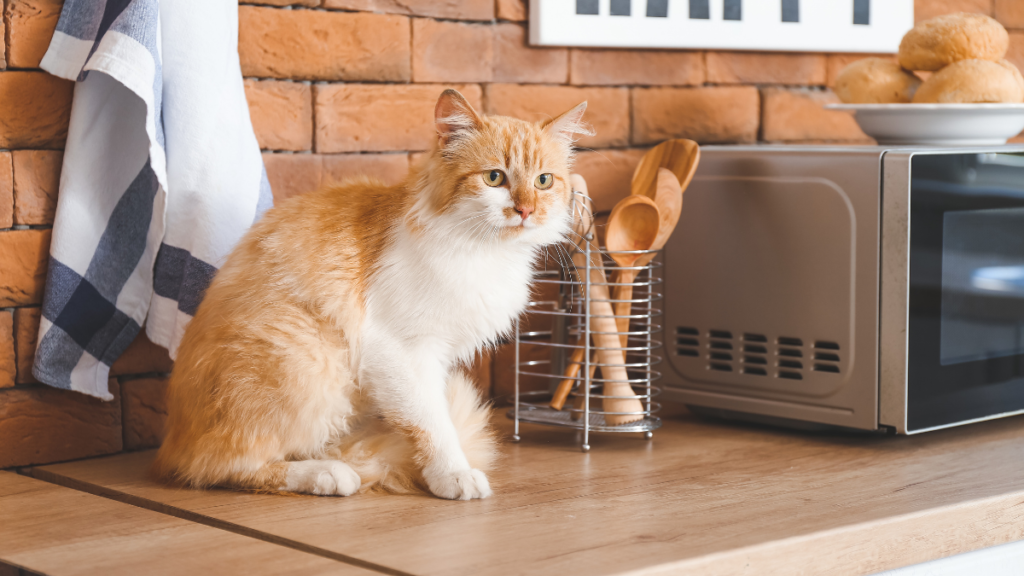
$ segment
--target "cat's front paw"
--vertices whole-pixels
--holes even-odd
[[[281,489],[285,491],[321,495],[328,495],[347,496],[353,494],[360,488],[361,480],[356,472],[345,463],[333,460],[308,460],[289,463],[289,468],[286,480],[286,485]]]
[[[467,469],[458,471],[426,476],[426,480],[430,491],[436,496],[447,499],[458,500],[480,499],[489,497],[492,493],[489,483],[485,474],[478,469]]]

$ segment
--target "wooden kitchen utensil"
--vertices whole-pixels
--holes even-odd
[[[620,201],[613,209],[607,225],[605,243],[610,256],[620,267],[615,280],[614,300],[632,300],[632,284],[639,270],[632,269],[644,255],[615,253],[625,251],[651,250],[660,236],[659,231],[662,217],[658,206],[650,198],[640,195],[631,195]],[[617,330],[620,334],[620,345],[625,349],[628,339],[624,332],[628,331],[629,319],[620,317],[616,319]],[[616,316],[629,316],[630,306],[628,302],[617,302],[615,306]],[[673,181],[676,177],[669,173]]]
[[[674,173],[665,168],[658,168],[657,188],[654,201],[659,210],[660,220],[657,235],[649,249],[653,251],[661,250],[674,230],[680,217],[683,199],[683,192]],[[625,333],[629,329],[630,302],[617,302],[614,307],[622,346],[626,348],[628,338]],[[632,286],[618,286],[615,292],[614,300],[632,300]],[[618,282],[629,284],[635,281],[638,270],[621,270]],[[657,253],[639,255],[633,263],[633,267],[643,267],[650,263]]]
[[[590,309],[585,311],[590,317],[590,325],[597,359],[602,366],[603,379],[615,381],[605,383],[602,394],[606,396],[616,396],[621,398],[605,398],[603,404],[604,412],[634,412],[638,414],[605,415],[605,422],[610,425],[626,424],[643,418],[643,406],[628,382],[629,377],[625,367],[625,356],[619,345],[616,325],[600,251],[595,238],[591,235],[590,246],[591,253],[590,290]],[[585,210],[574,216],[575,241],[580,249],[573,256],[574,269],[581,286],[586,284],[583,275],[586,268],[586,234],[593,234],[591,214]],[[581,177],[573,175],[573,189],[586,194],[586,186]]]
[[[647,152],[643,157],[634,172],[631,185],[632,193],[646,196],[653,199],[657,189],[658,168],[667,168],[675,174],[682,190],[686,190],[692,178],[700,158],[700,151],[699,146],[695,141],[684,139],[674,139],[665,141]]]

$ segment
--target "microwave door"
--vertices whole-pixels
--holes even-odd
[[[1024,411],[1024,155],[1017,153],[972,153],[968,154],[915,154],[910,160],[909,237],[909,275],[907,305],[906,372],[906,432],[912,433]]]

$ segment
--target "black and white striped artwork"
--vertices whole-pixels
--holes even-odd
[[[913,26],[913,0],[530,0],[530,41],[535,45],[655,48],[700,48],[750,50],[860,52],[895,52],[903,35]]]

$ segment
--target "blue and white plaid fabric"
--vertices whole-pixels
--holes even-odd
[[[77,81],[65,154],[33,375],[48,385],[112,400],[108,387],[109,369],[145,324],[149,338],[174,354],[187,324],[218,267],[245,231],[273,202],[246,102],[237,50],[238,0],[66,0],[42,67],[54,75]]]

